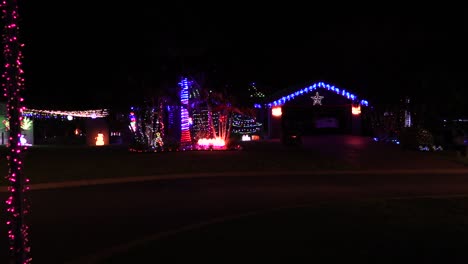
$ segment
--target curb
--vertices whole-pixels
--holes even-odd
[[[406,174],[411,175],[426,174],[464,174],[468,176],[468,169],[400,169],[398,170],[332,170],[310,171],[250,171],[228,172],[222,172],[171,174],[167,174],[148,176],[142,176],[115,178],[97,179],[73,181],[31,184],[30,186],[31,190],[41,190],[67,188],[91,186],[124,183],[131,183],[166,180],[190,179],[220,177],[248,177],[259,176],[263,177],[268,176],[290,176],[323,175],[389,175]],[[7,186],[0,186],[0,193],[9,191]]]

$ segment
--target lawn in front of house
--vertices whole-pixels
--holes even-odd
[[[265,143],[247,147],[243,150],[229,151],[187,151],[152,153],[140,153],[130,152],[124,147],[93,147],[77,146],[73,147],[45,146],[33,146],[26,151],[24,161],[24,173],[30,178],[32,183],[38,183],[107,178],[143,176],[149,176],[166,174],[225,172],[266,171],[297,171],[327,169],[352,169],[353,167],[342,161],[336,160],[330,157],[326,157],[315,151],[290,148]],[[0,174],[7,175],[6,148],[1,148]],[[2,180],[0,185],[6,185],[6,180]]]

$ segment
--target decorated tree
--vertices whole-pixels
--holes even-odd
[[[211,117],[211,125],[213,129],[214,137],[222,139],[226,142],[230,139],[233,120],[234,114],[241,114],[241,110],[233,105],[233,98],[226,96],[223,93],[217,92],[210,93],[209,104],[211,111],[211,115],[213,118],[213,113],[216,113],[218,118],[217,122]]]
[[[0,4],[4,26],[3,37],[4,72],[2,76],[3,81],[4,93],[7,99],[7,111],[10,133],[8,145],[9,153],[7,157],[9,170],[7,175],[9,195],[6,201],[7,207],[7,218],[6,222],[8,229],[8,236],[10,243],[11,263],[20,264],[31,263],[30,251],[29,228],[26,222],[26,216],[29,212],[29,204],[25,194],[29,189],[28,185],[29,181],[23,173],[23,153],[26,148],[21,145],[21,126],[23,119],[22,111],[23,109],[21,93],[24,88],[24,82],[22,66],[22,49],[23,45],[19,39],[19,22],[18,5],[17,0],[3,0]]]
[[[129,128],[133,135],[133,141],[131,145],[131,149],[139,151],[146,151],[161,150],[163,145],[162,140],[164,133],[164,124],[161,117],[162,113],[161,105],[154,105],[152,101],[148,101],[141,107],[134,107],[129,114],[130,123]]]
[[[32,119],[31,119],[27,117],[23,117],[21,121],[21,125],[20,126],[22,130],[29,130],[32,126],[33,122]],[[8,131],[10,130],[10,123],[8,119],[4,119],[2,122],[5,127],[5,130]]]
[[[254,109],[243,109],[241,110],[243,114],[235,114],[233,117],[232,133],[240,136],[257,134],[261,132],[262,124],[262,123],[257,122],[255,115]]]
[[[226,91],[222,92],[212,89],[208,89],[199,85],[191,79],[188,83],[190,87],[189,92],[190,96],[189,97],[188,109],[190,110],[191,129],[193,141],[206,146],[207,142],[216,142],[220,147],[228,145],[231,138],[234,123],[239,117],[243,118],[245,115],[241,109],[236,106],[235,98],[228,96]],[[204,143],[200,143],[200,139]]]

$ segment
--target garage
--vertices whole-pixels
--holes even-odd
[[[312,135],[325,134],[345,134],[362,135],[362,127],[361,114],[368,106],[368,101],[359,98],[354,94],[344,89],[322,82],[318,82],[306,87],[292,91],[284,91],[275,95],[269,101],[262,105],[257,105],[258,108],[262,108],[266,111],[267,119],[267,130],[266,137],[271,139],[280,138],[285,135],[290,134]]]

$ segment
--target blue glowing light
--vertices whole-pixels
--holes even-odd
[[[181,109],[181,143],[187,143],[191,142],[190,127],[190,119],[188,110],[189,100],[189,85],[188,80],[187,78],[183,78],[181,82],[179,84],[181,87],[180,95]]]
[[[330,90],[355,102],[359,102],[360,104],[364,106],[368,106],[369,104],[367,100],[361,100],[359,101],[357,96],[343,89],[338,88],[333,85],[327,84],[323,82],[318,82],[311,85],[309,86],[298,90],[290,94],[277,99],[265,105],[269,107],[281,105],[288,101],[289,101],[297,96],[303,95],[310,92],[315,90],[318,88],[325,88],[328,90]],[[254,107],[259,108],[262,106],[258,105]]]

